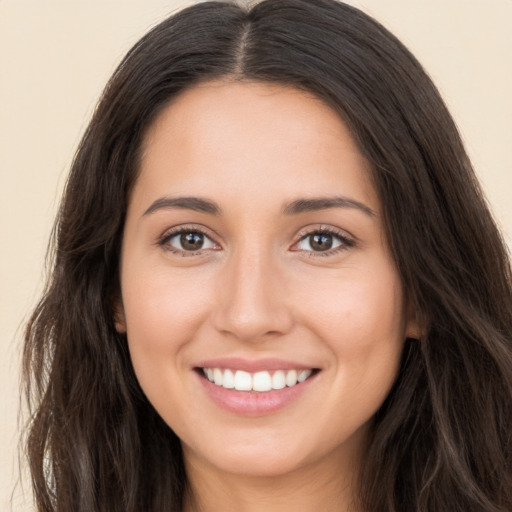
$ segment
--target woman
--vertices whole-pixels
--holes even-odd
[[[78,511],[312,510],[361,511],[505,511],[511,508],[512,289],[508,256],[484,201],[456,129],[433,84],[410,53],[385,29],[358,10],[332,0],[267,0],[249,9],[225,3],[200,3],[164,21],[133,47],[112,77],[75,157],[56,227],[54,269],[45,294],[30,322],[26,333],[25,374],[33,414],[27,449],[39,510]]]

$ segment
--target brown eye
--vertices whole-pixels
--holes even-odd
[[[353,241],[347,237],[337,233],[332,233],[328,231],[321,230],[321,231],[310,232],[310,233],[303,236],[296,245],[294,250],[315,253],[327,253],[332,250],[336,252],[336,249],[342,250],[346,248],[351,247],[354,245]]]
[[[204,241],[204,237],[201,233],[193,232],[183,233],[180,236],[180,243],[182,248],[187,251],[194,251],[199,250],[202,248]]]
[[[191,230],[183,230],[174,233],[166,237],[162,242],[163,245],[174,252],[183,253],[192,253],[204,250],[213,249],[218,249],[219,247],[205,234],[199,231]]]
[[[329,234],[314,234],[309,236],[309,243],[312,250],[317,251],[325,251],[331,249],[333,245],[333,236]]]

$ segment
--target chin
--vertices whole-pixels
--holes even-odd
[[[322,459],[325,455],[316,446],[308,446],[307,439],[282,439],[260,431],[259,436],[254,436],[253,442],[246,438],[237,442],[233,442],[233,435],[230,442],[228,439],[217,439],[218,442],[211,442],[197,450],[192,449],[189,445],[184,445],[185,458],[192,464],[196,461],[206,462],[209,466],[215,468],[222,473],[247,477],[258,477],[265,478],[282,476],[290,474]]]

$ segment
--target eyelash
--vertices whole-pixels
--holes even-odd
[[[313,235],[328,235],[338,239],[341,243],[337,247],[323,251],[303,251],[296,249],[295,252],[303,252],[308,254],[308,257],[329,256],[342,252],[350,248],[355,246],[355,240],[347,235],[346,233],[329,227],[322,227],[306,230],[300,233],[298,241],[292,245],[295,246]],[[200,249],[196,251],[187,251],[175,248],[169,244],[170,240],[178,235],[187,234],[199,234],[208,239],[217,245],[206,231],[196,226],[183,226],[167,232],[158,240],[157,245],[162,247],[168,251],[183,257],[198,256],[204,254],[205,249]]]
[[[196,226],[183,226],[185,227],[180,227],[167,232],[158,240],[158,245],[162,247],[166,250],[174,254],[184,257],[196,256],[204,254],[204,248],[196,251],[186,251],[175,248],[169,244],[170,240],[175,237],[179,235],[186,234],[199,234],[208,239],[212,241],[212,237],[204,230]]]
[[[344,232],[330,227],[322,226],[318,228],[302,231],[299,235],[299,239],[293,246],[297,245],[304,240],[314,235],[329,235],[339,240],[342,243],[337,247],[323,251],[304,251],[310,257],[325,257],[337,254],[355,246],[355,240]]]

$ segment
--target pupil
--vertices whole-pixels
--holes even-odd
[[[203,235],[199,233],[185,233],[181,235],[180,240],[183,249],[188,250],[197,250],[201,248],[203,244]]]
[[[333,244],[332,236],[327,234],[316,234],[312,235],[310,244],[313,249],[317,251],[325,251],[331,248]]]

